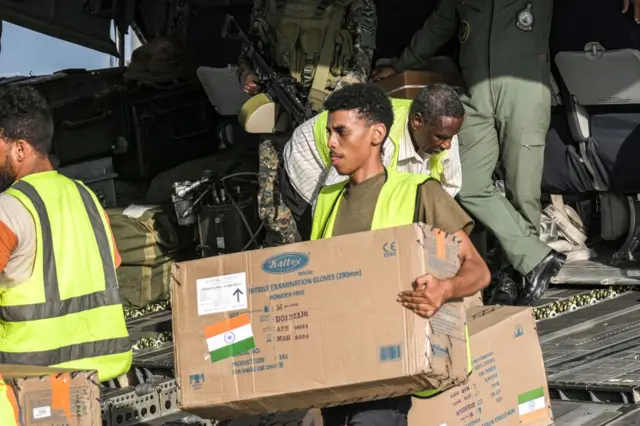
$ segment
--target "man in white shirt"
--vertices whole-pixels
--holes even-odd
[[[430,175],[439,180],[444,189],[453,197],[458,193],[462,183],[457,134],[464,120],[464,108],[455,91],[452,87],[442,84],[434,84],[424,88],[413,101],[392,99],[394,110],[394,124],[383,146],[383,162],[386,167],[395,167],[398,171]],[[284,166],[289,183],[298,196],[298,205],[303,200],[309,205],[313,205],[321,187],[339,182],[346,179],[326,162],[326,133],[325,124],[327,117],[326,111],[305,122],[296,129],[284,149]],[[301,211],[300,205],[295,210]]]

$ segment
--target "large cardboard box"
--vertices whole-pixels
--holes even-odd
[[[14,410],[18,413],[22,426],[42,426],[55,425],[78,426],[93,426],[102,425],[100,399],[100,391],[95,372],[75,372],[67,370],[17,365],[6,365],[0,364],[0,393],[9,392],[16,398],[10,398],[15,404]]]
[[[552,415],[542,355],[531,307],[471,307],[467,312],[474,369],[467,384],[458,386],[431,399],[413,398],[413,403],[409,416],[409,426],[481,426],[498,424],[504,426],[547,426],[553,424]]]
[[[410,289],[415,278],[428,272],[441,277],[453,276],[459,268],[457,239],[423,225],[401,227],[175,264],[173,273],[172,298],[175,362],[180,387],[179,402],[183,409],[206,418],[224,419],[255,414],[284,411],[388,397],[438,386],[449,386],[466,381],[465,309],[462,302],[446,304],[430,321],[420,318],[397,303],[398,291]]]
[[[447,73],[439,73],[430,71],[416,70],[409,70],[395,75],[374,84],[386,91],[389,96],[393,98],[409,99],[412,100],[417,96],[421,89],[430,84],[442,83],[450,85],[454,87],[464,87],[463,77],[459,74]]]

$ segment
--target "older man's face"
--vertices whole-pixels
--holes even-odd
[[[463,123],[463,118],[447,117],[441,117],[428,121],[422,120],[422,116],[417,120],[414,116],[411,121],[416,151],[419,155],[426,154],[434,154],[451,148],[451,142],[454,136],[458,134]]]

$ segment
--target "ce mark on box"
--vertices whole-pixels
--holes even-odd
[[[243,272],[234,274],[200,279],[196,281],[198,302],[198,316],[245,309],[248,307],[247,298],[246,273]]]
[[[390,242],[386,242],[384,243],[382,248],[383,248],[384,257],[392,257],[396,256],[397,252],[396,251],[396,244],[395,240]]]

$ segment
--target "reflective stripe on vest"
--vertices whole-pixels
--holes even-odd
[[[387,167],[392,170],[397,170],[400,141],[401,143],[409,118],[409,114],[412,101],[404,99],[398,99],[392,98],[391,100],[394,116],[394,121],[389,133],[389,138],[394,148],[394,150],[391,162]],[[328,116],[328,112],[324,111],[317,116],[314,125],[313,132],[315,144],[321,159],[327,169],[331,167],[330,156],[330,152],[328,146],[328,134],[327,130]],[[443,151],[432,155],[429,159],[429,177],[441,182],[444,169],[443,162],[447,151]]]
[[[428,180],[427,176],[386,170],[387,178],[380,192],[374,213],[371,230],[375,230],[407,225],[415,221],[416,204],[419,187]],[[323,187],[319,193],[314,212],[312,227],[311,239],[315,240],[323,238],[331,238],[339,205],[348,182],[342,182],[336,184]],[[465,324],[465,334],[467,341],[467,364],[468,374],[472,373],[472,362],[468,331]],[[434,396],[440,393],[440,389],[431,389],[413,394],[418,397],[425,398]]]
[[[131,343],[129,339],[119,294],[111,246],[105,221],[97,206],[97,201],[85,186],[55,173],[55,175],[27,178],[17,182],[6,192],[21,201],[34,217],[38,234],[35,268],[41,266],[42,276],[35,271],[27,282],[11,288],[0,294],[0,328],[4,328],[6,337],[0,339],[0,364],[26,364],[42,366],[59,366],[98,370],[100,381],[108,380],[127,371],[131,363]],[[67,191],[75,187],[85,208],[88,220],[84,219],[78,225],[90,226],[97,248],[97,253],[83,253],[83,259],[91,261],[92,257],[101,264],[101,270],[104,274],[104,289],[63,299],[62,297],[50,218],[65,213],[62,209],[52,212],[47,212],[47,206],[36,189],[47,177]],[[75,278],[72,271],[64,271],[66,277],[72,276],[78,283],[64,283],[82,294],[82,277]],[[59,327],[64,328],[53,336],[43,331],[40,336],[32,335],[38,331]],[[79,337],[74,335],[74,330],[81,330],[88,341],[78,341]],[[31,295],[25,286],[29,286],[37,294]],[[65,256],[73,256],[73,246]],[[95,283],[88,283],[86,288],[92,288]],[[70,265],[70,259],[66,258],[66,266]],[[38,303],[24,303],[36,299]],[[27,180],[33,180],[36,187],[31,184]],[[92,265],[82,270],[92,270]],[[72,219],[80,220],[71,213]],[[26,204],[27,199],[33,207]]]

